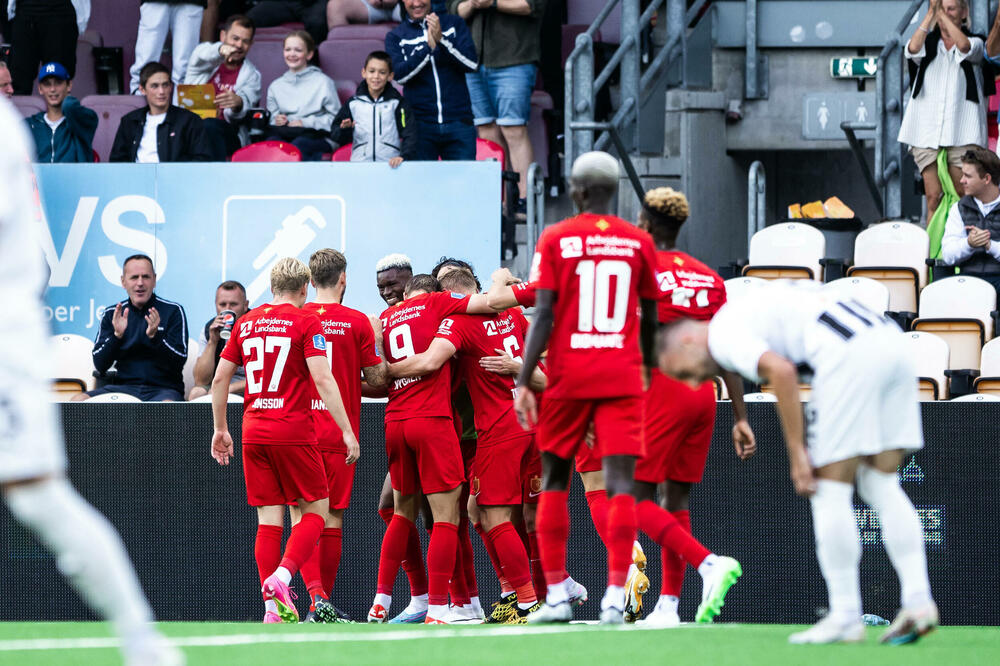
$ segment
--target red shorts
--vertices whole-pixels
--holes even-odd
[[[325,498],[329,493],[322,455],[317,445],[272,445],[243,443],[242,448],[242,458],[249,506],[284,505],[299,499],[311,502]]]
[[[459,442],[451,417],[419,417],[398,421],[386,422],[385,439],[392,487],[404,496],[422,491],[425,495],[452,490],[462,484],[465,479]]]
[[[585,444],[579,447],[575,456],[575,468],[578,473],[582,473],[593,472],[602,470],[602,463],[600,451],[595,439],[595,443],[593,448]]]
[[[627,397],[587,400],[546,399],[540,411],[538,429],[539,449],[567,460],[572,459],[578,450],[586,447],[585,437],[590,421],[594,422],[596,441],[600,444],[598,453],[601,457],[614,456],[642,456],[644,452],[642,430],[643,399],[640,395]]]
[[[470,491],[480,506],[511,506],[521,504],[522,500],[526,467],[531,461],[532,433],[522,433],[497,441],[485,441],[479,442],[474,463]]]
[[[542,490],[541,461],[535,433],[530,433],[531,438],[528,450],[525,457],[522,461],[522,504],[537,504]]]
[[[350,465],[346,464],[346,451],[336,451],[324,449],[322,453],[326,473],[329,492],[329,509],[347,509],[350,502],[357,463]]]
[[[477,450],[477,439],[460,439],[460,447],[462,456],[463,466],[466,481],[471,481],[473,472],[473,466]]]
[[[690,483],[696,483],[701,481],[712,437],[716,411],[715,392],[713,382],[705,382],[697,389],[692,389],[687,385],[655,371],[645,405],[645,434],[647,454],[638,461],[635,470],[635,480],[651,483],[658,483],[668,480]]]

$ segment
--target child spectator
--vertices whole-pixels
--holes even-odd
[[[315,44],[309,33],[302,29],[288,34],[284,41],[283,56],[289,70],[271,84],[268,90],[266,104],[271,117],[270,139],[288,141],[301,150],[303,161],[317,161],[332,148],[329,129],[341,106],[334,81],[328,77],[317,67],[308,64],[315,54]]]
[[[26,121],[35,142],[38,162],[59,163],[93,162],[92,142],[98,125],[98,118],[95,112],[82,106],[76,98],[70,95],[72,82],[66,69],[60,63],[48,63],[42,67],[39,77],[38,90],[47,107],[47,111],[31,115]]]
[[[333,141],[340,145],[353,143],[351,161],[387,161],[393,169],[405,160],[416,159],[417,129],[410,107],[390,83],[393,77],[392,61],[388,53],[383,51],[374,51],[367,56],[362,72],[363,81],[359,85],[355,94],[341,109],[334,121],[332,131]]]

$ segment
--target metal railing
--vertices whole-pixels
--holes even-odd
[[[526,184],[527,188],[526,211],[526,243],[529,263],[534,255],[537,240],[544,225],[545,211],[545,189],[544,176],[541,167],[538,163],[532,162],[528,169]]]
[[[752,163],[749,169],[748,176],[747,233],[747,247],[749,252],[750,242],[754,234],[764,228],[766,223],[766,175],[763,163],[758,160]]]

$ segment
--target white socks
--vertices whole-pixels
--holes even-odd
[[[708,554],[696,570],[703,579],[706,577],[717,560],[718,556],[714,554]]]
[[[818,560],[822,573],[827,584],[831,617],[835,617],[843,623],[861,621],[861,600],[859,578],[859,568],[861,553],[860,539],[852,502],[854,487],[850,484],[818,478],[816,492],[810,499]]]
[[[280,566],[275,570],[274,575],[286,585],[290,584],[292,576],[291,572],[285,567]]]
[[[408,612],[417,613],[426,611],[428,608],[428,596],[426,593],[422,595],[412,596],[406,609]],[[386,595],[388,600],[392,598]],[[388,608],[388,604],[384,607]]]
[[[152,613],[137,580],[134,570],[118,535],[104,517],[85,501],[64,478],[13,486],[6,495],[7,504],[13,514],[42,541],[56,557],[58,568],[95,612],[113,623],[118,634],[127,640],[135,635],[153,635],[149,625],[152,620]]]
[[[625,588],[621,586],[617,586],[609,585],[601,602],[601,610],[604,611],[612,608],[619,611],[624,611],[625,605]]]
[[[550,584],[547,588],[546,603],[551,606],[554,606],[568,601],[572,582],[572,578],[568,577],[558,584]]]
[[[922,526],[912,503],[900,486],[895,472],[887,474],[862,464],[857,471],[857,488],[862,499],[878,512],[882,533],[882,539],[889,557],[900,580],[901,588],[901,605],[904,609],[924,607],[932,601],[928,576]]]
[[[391,603],[392,599],[391,595],[376,593],[373,603],[373,605],[380,605],[387,610],[391,607]]]
[[[668,595],[660,595],[653,612],[665,612],[674,614],[678,614],[679,600],[678,596]]]

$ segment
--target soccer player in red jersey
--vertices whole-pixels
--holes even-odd
[[[347,465],[357,461],[359,448],[326,355],[327,344],[318,318],[300,309],[305,302],[310,277],[309,268],[295,258],[284,258],[275,263],[270,276],[274,298],[270,304],[257,308],[242,318],[222,353],[212,385],[214,433],[210,452],[220,465],[228,465],[235,452],[225,416],[229,382],[237,367],[244,365],[247,379],[243,419],[243,465],[249,505],[257,507],[259,525],[255,545],[255,554],[265,602],[265,622],[297,622],[298,616],[288,584],[294,574],[310,556],[321,535],[328,510],[329,489],[313,423],[311,403],[314,386],[343,435]],[[280,545],[284,506],[295,501],[303,514],[282,552]]]
[[[726,592],[740,574],[740,567],[733,559],[715,556],[692,537],[688,507],[691,486],[702,479],[715,421],[716,403],[713,383],[709,381],[694,389],[654,369],[645,402],[644,425],[646,452],[635,467],[637,515],[640,528],[661,545],[662,586],[660,599],[645,623],[654,626],[676,626],[679,622],[677,610],[686,564],[691,563],[703,577],[703,598],[695,619],[709,622],[720,611]],[[656,245],[657,281],[659,286],[658,319],[662,325],[684,318],[708,321],[726,301],[725,283],[718,274],[698,260],[675,249],[677,234],[689,214],[689,205],[684,194],[662,186],[646,193],[639,217],[639,227],[650,232]],[[739,458],[748,459],[755,451],[755,438],[747,421],[742,396],[742,380],[734,373],[724,373],[735,416],[732,437]],[[643,573],[631,569],[627,589],[626,619],[633,622],[642,611],[642,594],[650,583]],[[652,502],[658,484],[662,484],[661,507]]]
[[[475,415],[477,443],[472,475],[472,493],[480,512],[486,542],[494,548],[504,576],[517,593],[517,603],[504,622],[520,624],[537,605],[527,552],[512,519],[523,503],[534,504],[529,482],[540,475],[540,463],[531,432],[526,433],[520,428],[513,410],[513,377],[484,370],[479,361],[504,351],[513,358],[520,358],[527,322],[517,308],[490,316],[458,315],[444,319],[427,351],[390,365],[392,377],[418,377],[437,370],[457,354],[459,374],[468,387]],[[472,273],[460,268],[448,273],[440,280],[443,289],[469,295],[477,293],[478,285]],[[532,389],[543,390],[545,385],[545,375],[537,368],[532,379]]]
[[[636,532],[635,503],[632,491],[635,460],[644,453],[641,428],[643,380],[653,366],[657,297],[654,247],[649,234],[608,213],[618,187],[618,161],[606,153],[592,152],[579,156],[571,170],[571,192],[580,214],[546,229],[539,240],[531,275],[536,287],[536,319],[528,335],[523,367],[517,382],[515,408],[525,428],[537,423],[543,466],[543,489],[538,508],[537,531],[548,589],[545,606],[528,619],[533,622],[568,622],[572,617],[565,564],[569,525],[567,500],[572,458],[584,441],[588,426],[593,421],[601,455],[609,500],[608,523],[608,587],[601,604],[601,623],[623,623],[626,578]],[[547,343],[549,384],[540,416],[528,382]]]
[[[444,366],[438,371],[419,378],[394,380],[389,386],[389,401],[386,408],[386,443],[394,500],[394,515],[385,534],[381,550],[377,591],[368,618],[369,622],[385,622],[391,602],[391,592],[400,563],[404,557],[418,507],[418,491],[422,491],[430,504],[434,520],[428,551],[428,607],[425,623],[444,623],[448,610],[448,585],[455,568],[459,519],[458,498],[464,478],[464,471],[450,403],[450,366]],[[443,317],[461,313],[492,313],[483,294],[470,296],[437,291],[437,282],[431,275],[413,276],[407,286],[403,302],[389,308],[380,316],[387,362],[396,362],[426,350]]]
[[[377,348],[372,324],[366,315],[341,304],[346,287],[346,257],[334,249],[322,249],[312,254],[309,261],[312,283],[317,292],[316,301],[304,305],[303,310],[314,314],[319,318],[327,344],[326,356],[337,383],[356,439],[360,439],[361,384],[359,378],[363,375],[367,385],[376,389],[384,386],[388,377],[387,366]],[[330,602],[342,553],[343,514],[350,501],[356,466],[346,464],[346,450],[341,431],[331,418],[323,400],[317,394],[313,396],[312,407],[318,443],[324,462],[329,488],[329,510],[318,547],[300,571],[309,593],[312,609],[306,621],[335,622],[344,617]],[[292,508],[294,518],[298,508]]]

